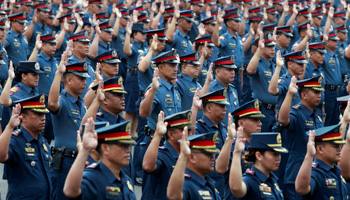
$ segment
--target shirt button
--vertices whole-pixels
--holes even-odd
[[[77,120],[74,120],[74,123],[77,123]]]
[[[171,112],[173,110],[170,109],[167,111]]]
[[[36,162],[35,164],[35,161],[32,161],[31,164],[31,166],[35,166]]]
[[[16,52],[19,53],[19,51]]]
[[[45,75],[48,77],[49,77],[49,75]]]

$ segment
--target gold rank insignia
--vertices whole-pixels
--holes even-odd
[[[45,143],[43,143],[43,148],[45,152],[48,152],[48,149]]]
[[[126,182],[128,187],[131,192],[133,192],[133,187],[128,179],[127,182]]]
[[[188,45],[187,44],[184,40],[182,43],[183,48],[184,46],[186,49]]]
[[[170,94],[166,94],[166,97],[170,97]]]
[[[118,80],[118,85],[122,86],[123,84],[123,78],[121,76]]]
[[[190,121],[191,120],[192,112],[188,112],[187,115],[187,119]]]
[[[322,76],[320,76],[318,80],[318,84],[319,82],[321,85],[322,81]]]
[[[223,97],[224,95],[226,98],[227,91],[228,90],[224,89],[223,93]]]
[[[277,144],[281,144],[281,134],[279,133],[276,138],[276,140]]]

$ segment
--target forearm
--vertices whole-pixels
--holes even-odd
[[[74,33],[78,33],[78,32],[82,31],[82,26],[80,26],[78,25]]]
[[[294,50],[295,51],[300,51],[305,49],[306,44],[309,40],[308,36],[305,36],[305,37]]]
[[[32,22],[28,28],[23,34],[27,39],[29,41],[31,39],[33,32],[34,28],[34,24],[36,24]]]
[[[240,25],[238,32],[239,35],[242,36],[245,34],[245,30],[246,20],[243,16],[243,18]]]
[[[231,191],[234,195],[235,196],[239,198],[244,196],[246,193],[246,187],[244,187],[245,185],[242,180],[241,158],[241,153],[239,152],[233,152],[231,166],[229,180],[229,184]]]
[[[130,34],[126,33],[124,46],[123,49],[124,53],[128,56],[132,55],[132,53],[130,43]]]
[[[36,61],[39,50],[35,47],[32,52],[28,60],[29,61]]]
[[[346,143],[348,144],[343,145],[343,147],[341,153],[341,159],[338,163],[338,165],[341,169],[341,174],[344,178],[346,180],[350,180],[350,144]]]
[[[292,26],[294,23],[296,16],[297,15],[293,14],[292,15],[288,21],[287,20],[286,26]]]
[[[247,52],[249,49],[252,42],[253,35],[251,34],[249,34],[248,38],[246,40],[243,44],[244,52]]]
[[[8,159],[8,151],[10,143],[12,133],[14,129],[15,128],[10,127],[10,125],[8,124],[3,132],[0,136],[0,163],[6,162]]]
[[[254,54],[247,67],[247,73],[250,75],[254,75],[258,66],[259,62],[260,54],[261,54],[261,50],[262,49],[258,48],[255,54]]]
[[[113,38],[117,38],[119,31],[119,26],[120,18],[118,17],[116,17],[116,21],[114,25],[113,30],[112,36]]]
[[[170,178],[167,189],[167,195],[168,199],[172,200],[173,199],[183,199],[183,195],[182,191],[184,182],[184,174],[186,166],[187,161],[187,157],[182,154],[180,154],[173,172]]]
[[[217,159],[216,163],[215,168],[218,174],[223,174],[227,172],[228,171],[229,161],[233,140],[234,139],[230,139],[227,137],[223,147]]]
[[[140,62],[138,65],[138,70],[142,73],[143,73],[148,69],[152,59],[153,51],[151,48],[148,53],[146,55]]]
[[[282,14],[278,23],[278,26],[283,26],[286,14],[288,14],[286,12],[282,12]]]
[[[85,168],[85,163],[88,157],[89,153],[86,149],[82,149],[79,153],[72,166],[70,169],[66,179],[65,182],[63,191],[66,196],[71,198],[75,198],[81,195],[81,186],[83,177],[83,173]]]
[[[153,173],[157,168],[157,158],[159,146],[162,137],[163,136],[158,133],[158,131],[157,129],[153,137],[150,144],[148,147],[143,159],[142,168],[148,173]]]
[[[13,80],[12,78],[8,78],[1,94],[0,99],[0,104],[6,107],[8,107],[12,105],[12,101],[10,97],[10,93],[11,87]]]
[[[162,13],[160,12],[156,15],[155,19],[154,17],[151,25],[151,29],[157,29],[158,28],[158,24],[161,16],[162,16]]]
[[[56,39],[57,41],[56,45],[56,49],[60,49],[63,43],[65,34],[66,34],[66,32],[63,28],[61,32]]]
[[[301,195],[305,195],[309,193],[311,189],[310,185],[311,175],[312,168],[313,156],[306,154],[306,155],[299,171],[295,181],[295,189],[297,193]]]
[[[281,67],[277,66],[276,67],[274,73],[269,84],[268,91],[269,93],[273,95],[277,95],[279,94],[278,83],[279,76],[281,69]]]
[[[213,35],[212,37],[212,41],[215,46],[219,48],[221,47],[221,44],[219,40],[219,29],[220,25],[217,23],[216,22],[214,29]]]
[[[144,99],[143,100],[140,106],[140,110],[139,113],[141,117],[146,118],[151,114],[152,107],[153,101],[155,95],[157,90],[151,88]]]
[[[97,56],[98,50],[99,39],[100,35],[96,33],[93,41],[90,47],[89,56],[90,59],[94,59]]]
[[[96,118],[96,115],[100,107],[101,103],[101,101],[99,101],[99,100],[95,98],[90,106],[86,112],[86,113],[83,118],[81,122],[81,125],[86,123],[88,119],[88,118],[92,117],[95,122]]]
[[[48,99],[48,105],[50,110],[55,113],[59,108],[59,102],[58,102],[60,90],[60,82],[63,74],[58,71],[56,73],[50,89]]]
[[[289,92],[288,91],[283,102],[281,106],[280,111],[278,117],[278,121],[284,126],[288,126],[290,122],[289,116],[290,114],[291,103],[293,96],[294,95]]]
[[[174,17],[173,17],[170,25],[168,25],[168,30],[166,32],[166,38],[169,40],[166,42],[171,43],[172,43],[174,38],[174,34],[176,29],[176,23],[177,19]]]
[[[92,88],[90,88],[84,97],[84,100],[83,98],[86,107],[89,108],[91,105],[96,95],[96,91],[91,89]]]

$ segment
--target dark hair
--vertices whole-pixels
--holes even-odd
[[[148,35],[146,36],[146,40],[149,47],[151,44],[150,40],[154,38],[152,37],[154,36]]]
[[[267,151],[269,150],[265,149],[251,148],[250,148],[249,146],[248,151],[250,152],[246,155],[244,155],[244,158],[242,158],[249,162],[255,162],[256,160],[255,152],[256,154],[256,152],[260,152],[262,155]]]
[[[28,72],[19,72],[15,70],[15,81],[20,82],[21,82],[22,78],[22,74],[26,74],[27,76]]]

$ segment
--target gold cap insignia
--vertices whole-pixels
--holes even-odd
[[[131,181],[127,180],[127,185],[130,191],[133,192],[133,187],[130,182]]]
[[[227,90],[225,88],[223,91],[223,96],[225,96],[226,98]]]
[[[190,110],[187,114],[187,118],[190,122],[191,119],[192,113]]]
[[[218,139],[217,135],[218,137],[218,132],[214,133],[214,134],[212,138],[212,142],[213,140],[216,144],[218,140]]]
[[[45,94],[41,95],[39,100],[41,104],[45,103],[45,95],[43,95]]]
[[[319,82],[321,85],[322,81],[322,76],[320,76],[318,80],[318,84]]]
[[[123,84],[123,78],[121,76],[118,80],[118,85],[122,86]]]
[[[259,101],[257,99],[254,103],[254,107],[255,109],[259,109]]]
[[[126,132],[130,132],[131,130],[131,122],[130,122],[128,123],[127,124],[125,130]]]
[[[276,140],[277,144],[281,144],[281,134],[279,133],[276,138]]]

